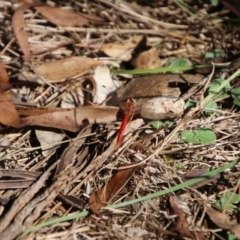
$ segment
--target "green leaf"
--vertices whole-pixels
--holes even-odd
[[[227,240],[237,240],[237,237],[236,236],[232,234],[228,234],[227,237],[228,237]]]
[[[172,121],[167,120],[167,121],[164,122],[164,126],[165,124],[168,128],[172,127],[172,126],[174,122]]]
[[[211,0],[211,4],[215,7],[216,6],[218,6],[219,2],[218,0]]]
[[[208,93],[217,93],[218,88],[224,83],[225,83],[225,85],[222,90],[227,91],[229,90],[231,86],[230,87],[230,83],[227,80],[219,78],[220,79],[214,79],[212,83],[211,83],[208,91],[210,92]]]
[[[223,194],[220,199],[216,201],[215,205],[217,209],[218,208],[221,212],[225,207],[227,203],[228,204],[227,209],[227,210],[231,211],[235,209],[233,208],[236,208],[236,206],[232,204],[237,204],[240,200],[240,196],[238,194],[231,192],[227,192]]]
[[[210,144],[215,142],[216,140],[216,136],[214,132],[210,129],[198,128],[199,129],[190,130],[186,130],[182,131],[181,136],[182,139],[186,142],[188,142],[194,144]]]
[[[205,57],[206,59],[210,59],[220,57],[224,57],[225,55],[224,51],[221,49],[213,49],[213,51],[205,53]]]
[[[115,4],[118,5],[120,4],[122,0],[115,0]]]
[[[234,99],[234,104],[237,104],[235,105],[240,106],[240,100],[236,99]]]
[[[158,120],[160,121],[155,121],[151,123],[151,126],[156,129],[160,128],[161,126],[165,126],[169,128],[173,125],[173,121],[168,121],[170,120],[164,121],[165,122]]]
[[[156,129],[158,129],[165,124],[161,121],[155,121],[151,123],[151,126]]]
[[[190,99],[186,101],[185,106],[186,109],[191,108],[196,106],[196,101]]]
[[[235,105],[240,106],[240,87],[236,88],[235,88],[231,90],[231,96],[232,96],[234,100],[234,104],[237,104]]]
[[[192,66],[192,64],[188,59],[182,58],[177,58],[175,59],[170,61],[166,63],[166,67],[175,68]],[[181,72],[177,70],[173,72],[178,73]]]
[[[205,105],[205,110],[204,111],[206,115],[211,115],[216,111],[214,110],[218,109],[218,104],[217,106],[216,102],[211,101],[209,102]]]

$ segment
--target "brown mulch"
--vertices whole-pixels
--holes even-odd
[[[187,110],[180,118],[171,120],[171,126],[163,126],[158,129],[153,128],[150,121],[137,116],[132,119],[126,131],[126,135],[121,145],[116,148],[117,134],[121,120],[98,123],[84,124],[77,132],[49,127],[28,125],[20,128],[2,126],[0,136],[0,239],[192,239],[227,239],[228,230],[216,225],[207,214],[206,205],[214,205],[223,192],[234,191],[239,195],[239,165],[206,182],[202,185],[182,189],[176,192],[116,209],[108,209],[98,215],[91,207],[89,200],[91,194],[100,190],[115,176],[122,176],[119,172],[126,166],[135,165],[134,171],[128,173],[125,182],[110,189],[104,199],[106,206],[136,199],[174,186],[182,182],[188,173],[202,169],[216,168],[239,158],[239,109],[229,97],[219,101],[219,112],[208,117],[200,107],[192,116]],[[59,107],[62,100],[67,98],[74,106],[89,105],[92,99],[81,99],[79,78],[72,78],[65,82],[40,84],[36,81],[23,81],[19,78],[24,71],[33,73],[31,66],[75,56],[86,56],[90,58],[103,58],[107,61],[114,61],[96,50],[104,44],[126,40],[135,35],[143,35],[147,37],[150,44],[154,44],[162,64],[177,58],[186,58],[193,64],[209,64],[210,60],[205,58],[205,54],[217,50],[223,53],[211,59],[214,63],[231,63],[215,69],[214,78],[226,79],[239,67],[238,62],[240,41],[238,25],[224,18],[238,18],[222,3],[215,7],[208,1],[172,1],[123,1],[118,5],[109,0],[100,0],[84,1],[69,1],[47,2],[50,4],[103,19],[104,23],[90,22],[85,26],[58,26],[48,21],[33,9],[25,11],[25,27],[31,47],[36,49],[50,46],[52,42],[64,42],[64,46],[58,46],[50,51],[42,52],[25,61],[12,27],[12,18],[17,5],[14,1],[0,1],[0,41],[1,51],[0,58],[6,68],[12,87],[13,101],[17,110],[42,109]],[[191,144],[182,141],[177,134],[186,129],[192,129],[201,127],[212,129],[218,138],[213,145]],[[22,233],[34,225],[83,211],[84,217],[68,220],[43,227],[22,237]],[[50,131],[61,135],[57,144],[47,143],[52,148],[45,150],[41,145],[38,138],[41,131],[45,134]],[[234,221],[239,222],[239,210],[237,207],[225,213]],[[212,73],[208,68],[189,73],[207,77]],[[90,83],[85,96],[94,88],[90,73],[87,77]],[[123,69],[131,69],[129,62],[121,62],[119,66]],[[237,77],[231,84],[231,88],[240,86]],[[121,75],[113,74],[115,79],[126,79]],[[112,181],[120,182],[119,177]],[[99,208],[103,207],[102,201]]]

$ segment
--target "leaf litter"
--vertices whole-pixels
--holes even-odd
[[[58,229],[51,225],[39,228],[27,237],[59,238],[63,236],[67,239],[99,238],[140,239],[176,239],[187,237],[194,239],[223,239],[232,232],[239,239],[238,208],[221,212],[215,208],[220,193],[238,187],[239,166],[175,192],[179,199],[170,193],[162,196],[126,206],[124,202],[165,190],[182,182],[200,178],[209,171],[239,158],[239,136],[238,131],[239,111],[238,96],[239,81],[237,73],[232,81],[229,77],[237,71],[239,64],[237,56],[239,38],[232,21],[226,29],[226,20],[223,16],[231,17],[230,10],[238,16],[240,12],[224,1],[217,8],[208,1],[200,2],[191,2],[170,1],[134,2],[122,1],[118,4],[103,0],[93,1],[75,1],[71,6],[67,3],[27,3],[22,0],[17,8],[12,2],[0,4],[0,18],[6,24],[0,27],[1,47],[1,91],[0,180],[0,233],[1,239],[18,237],[31,226],[74,213],[76,208],[82,211],[91,209],[95,213],[83,218],[58,222]],[[111,73],[114,67],[126,70],[151,69],[155,70],[160,67],[171,67],[174,74],[159,73],[146,76],[135,76]],[[118,132],[127,102],[131,97],[136,103],[135,112],[126,124],[121,145],[117,145]],[[221,78],[220,85],[226,86],[216,99],[214,108],[203,104],[199,107],[198,102],[214,93],[212,84]],[[192,66],[209,63],[209,58],[216,63],[228,63],[220,66],[211,73],[209,68],[193,70],[186,74],[176,69],[180,66]],[[151,128],[153,119],[165,123],[157,129]],[[117,210],[112,208],[116,202],[125,206]],[[172,121],[171,127],[166,123],[166,118]],[[131,166],[135,166],[123,170],[121,166]],[[60,133],[58,138],[53,132]],[[191,104],[185,105],[189,99]],[[107,220],[108,224],[100,223]]]

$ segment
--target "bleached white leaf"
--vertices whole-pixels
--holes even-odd
[[[105,65],[101,65],[96,68],[93,77],[94,78],[96,85],[96,92],[93,101],[96,104],[101,104],[105,101],[107,97],[122,85],[123,85],[123,82],[117,81],[112,79],[109,68]]]
[[[54,131],[45,130],[37,129],[36,128],[35,133],[37,138],[40,143],[42,150],[42,154],[45,158],[46,157],[51,154],[50,153],[56,149],[61,145],[59,143],[65,136],[66,135],[60,132]]]

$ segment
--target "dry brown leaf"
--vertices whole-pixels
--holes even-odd
[[[67,26],[79,26],[79,27],[83,26],[88,25],[89,21],[84,16],[74,12],[67,10],[65,10],[55,7],[45,5],[43,6],[39,6],[35,7],[36,10],[48,20],[52,23],[56,25]]]
[[[100,51],[104,52],[107,55],[113,58],[115,58],[123,61],[127,61],[131,60],[133,51],[144,38],[144,36],[138,35],[139,36],[134,36],[125,41],[121,43],[118,42],[106,44],[102,46],[101,45]]]
[[[45,108],[47,109],[42,108],[44,109],[39,108],[41,109],[19,109],[17,110],[19,115],[24,116],[34,116],[44,114],[58,112],[62,111],[66,111],[66,109],[61,108],[49,109]]]
[[[51,82],[51,83],[58,82],[62,82],[66,80],[71,77],[81,74],[101,64],[102,62],[95,60],[91,58],[83,57],[71,57],[69,58],[68,58],[56,61],[43,63],[43,64],[33,67],[34,71],[41,77],[45,80]]]
[[[152,48],[147,51],[145,51],[141,53],[135,58],[131,61],[132,65],[137,69],[152,69],[160,67],[161,61],[158,55],[156,48]]]
[[[70,11],[61,9],[56,7],[52,7],[44,4],[34,3],[22,3],[15,11],[12,20],[12,25],[14,32],[24,56],[25,60],[28,61],[31,55],[28,40],[28,35],[24,28],[25,24],[24,17],[24,12],[29,8],[35,7],[36,10],[40,13],[48,20],[52,23],[57,25],[68,26],[82,26],[87,25],[90,21],[102,24],[104,21],[100,18]]]
[[[1,123],[8,126],[14,126],[20,123],[20,118],[17,112],[13,103],[11,91],[9,90],[8,90],[11,86],[9,83],[8,75],[2,62],[0,60],[0,113],[1,111],[0,118],[0,123]]]
[[[106,207],[113,197],[117,195],[119,192],[127,183],[130,179],[138,167],[139,166],[130,166],[133,164],[129,164],[129,165],[120,166],[125,168],[126,169],[119,170],[108,182],[104,187],[92,193],[89,199],[89,207],[95,214],[99,214],[101,210],[101,208]]]
[[[28,3],[24,3],[20,5],[15,11],[12,18],[12,25],[14,33],[17,39],[21,49],[24,55],[25,60],[28,61],[30,57],[30,52],[27,33],[24,29],[25,24],[23,15],[26,10],[31,7],[39,5],[40,4]]]
[[[206,206],[206,212],[212,221],[219,227],[223,229],[229,230],[235,226],[236,224],[237,226],[237,221],[235,220],[231,220],[229,215],[226,214],[218,211],[212,208],[213,207]]]
[[[3,63],[0,60],[0,79],[1,83],[0,88],[0,92],[4,92],[10,89],[11,87],[10,83],[9,85],[9,80],[8,75],[5,68]],[[6,86],[6,85],[8,85],[7,89]]]
[[[170,230],[181,235],[182,236],[186,236],[192,238],[190,239],[199,240],[205,240],[205,237],[203,233],[199,232],[197,232],[189,231],[189,224],[182,209],[179,208],[174,199],[174,197],[170,196],[169,199],[170,204],[173,211],[178,217],[176,219],[174,224],[171,228]]]
[[[171,231],[178,233],[179,233],[186,236],[193,237],[189,230],[189,224],[187,220],[183,211],[179,208],[175,202],[173,197],[171,196],[170,195],[169,200],[170,204],[173,211],[178,217],[176,219],[174,226],[171,227]]]
[[[12,87],[12,85],[0,79],[0,93],[6,92],[7,91],[11,89]],[[1,72],[0,75],[1,77]]]
[[[0,94],[0,113],[1,111],[0,118],[0,123],[7,126],[15,126],[19,124],[20,122],[20,118],[17,112],[13,103],[12,96],[11,92],[9,91],[5,92]]]
[[[32,125],[48,127],[57,128],[71,131],[75,131],[79,130],[79,127],[85,125],[89,123],[102,123],[115,121],[119,108],[115,107],[95,106],[86,106],[70,109],[61,109],[58,111],[43,114],[39,115],[35,115],[23,118],[22,119],[20,127],[28,125]]]

